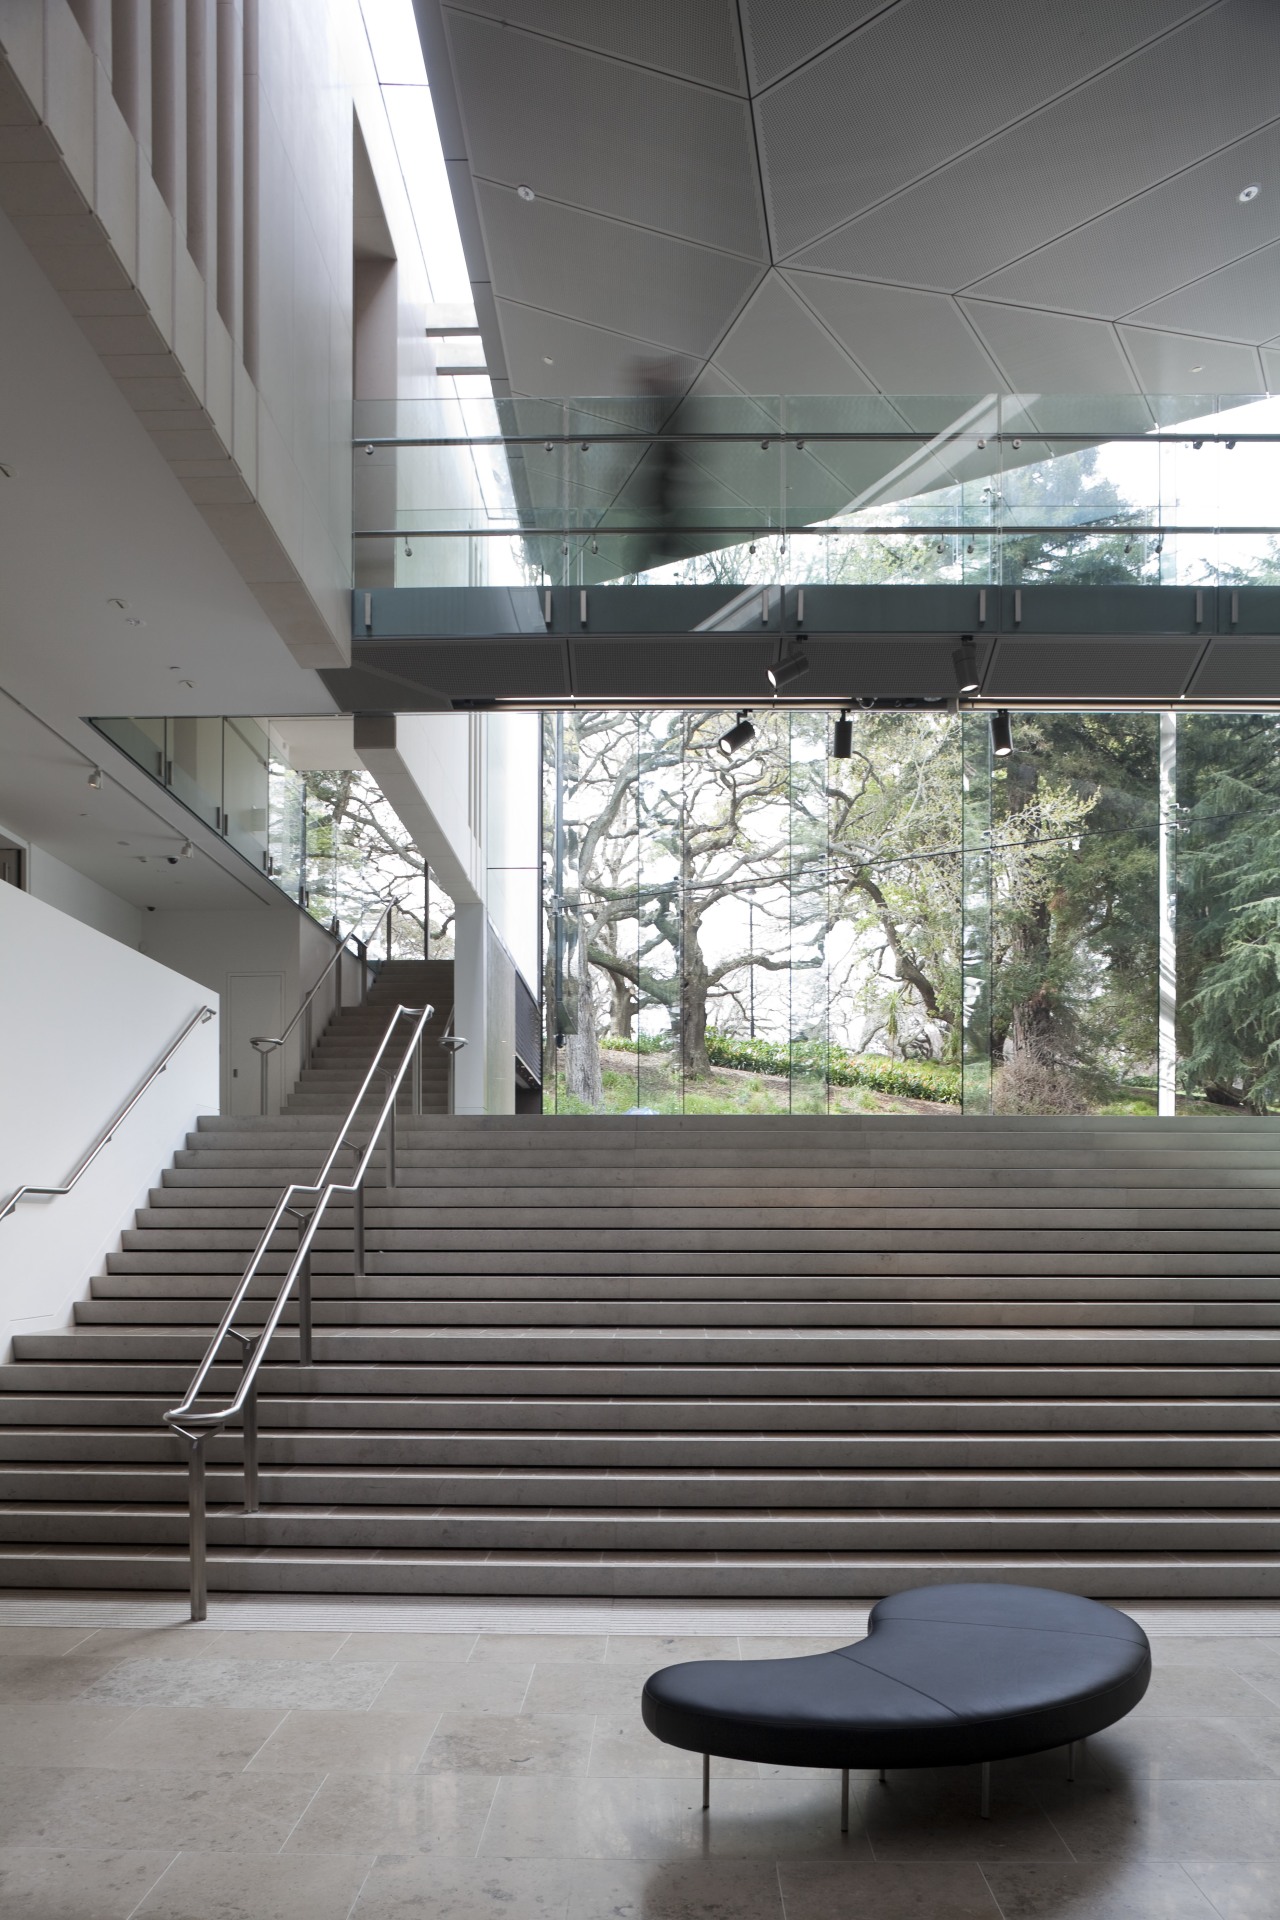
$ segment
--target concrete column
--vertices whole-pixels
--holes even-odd
[[[488,933],[486,909],[482,903],[460,904],[456,906],[454,977],[455,989],[455,1031],[466,1038],[469,1044],[455,1056],[454,1103],[457,1114],[483,1114],[486,1109],[486,1081],[488,969]]]

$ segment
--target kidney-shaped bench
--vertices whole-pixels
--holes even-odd
[[[843,1823],[847,1830],[848,1770],[982,1765],[982,1815],[988,1815],[990,1762],[1075,1743],[1123,1718],[1142,1698],[1151,1677],[1150,1647],[1142,1628],[1117,1609],[1066,1593],[1007,1584],[967,1583],[912,1589],[877,1602],[864,1640],[828,1653],[784,1659],[686,1662],[658,1671],[645,1682],[641,1710],[647,1728],[667,1744],[704,1754],[703,1806],[709,1805],[709,1757],[841,1770]]]

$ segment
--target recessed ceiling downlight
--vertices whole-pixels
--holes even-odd
[[[1256,199],[1261,192],[1260,183],[1252,183],[1242,188],[1237,197],[1240,202],[1246,204]]]

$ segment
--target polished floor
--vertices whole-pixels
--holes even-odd
[[[646,1671],[676,1659],[804,1652],[859,1636],[866,1608],[554,1605],[215,1603],[209,1624],[191,1628],[170,1603],[0,1598],[0,1913],[8,1920],[722,1920],[1232,1920],[1280,1920],[1280,1606],[1134,1606],[1156,1647],[1156,1679],[1131,1718],[1088,1744],[1073,1785],[1058,1752],[994,1768],[992,1819],[979,1819],[976,1771],[855,1776],[849,1834],[840,1835],[838,1777],[713,1762],[711,1812],[700,1811],[699,1761],[655,1743],[639,1721],[639,1689]]]

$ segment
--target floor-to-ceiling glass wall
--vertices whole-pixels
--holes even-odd
[[[988,715],[934,710],[855,712],[846,732],[824,711],[559,713],[545,719],[547,1006],[554,1106],[559,1112],[877,1112],[1143,1115],[1159,1112],[1161,929],[1172,908],[1161,891],[1160,715],[1150,712],[1013,714],[1009,752],[994,752]],[[1180,1103],[1266,1098],[1280,1083],[1271,1030],[1256,1012],[1258,926],[1273,906],[1265,887],[1271,789],[1280,785],[1280,736],[1272,719],[1194,716],[1180,722],[1178,831]],[[1258,1042],[1227,1057],[1218,1030],[1224,1020]],[[1273,1041],[1280,1056],[1280,995]]]

